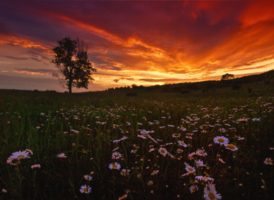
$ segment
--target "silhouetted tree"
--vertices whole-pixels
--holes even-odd
[[[225,74],[224,74],[221,79],[221,80],[225,80],[234,79],[234,75],[232,74],[227,74],[229,73]]]
[[[84,48],[84,42],[80,43],[79,39],[75,40],[71,40],[70,38],[65,38],[58,41],[58,46],[53,49],[55,53],[55,59],[50,62],[56,64],[61,73],[65,76],[65,80],[70,94],[72,87],[83,88],[81,87],[88,88],[88,83],[94,80],[91,76],[91,72],[96,72],[96,70],[88,60],[87,57],[87,52]]]

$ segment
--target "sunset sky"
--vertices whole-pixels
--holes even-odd
[[[74,39],[78,38],[88,45],[88,59],[98,71],[93,74],[94,82],[89,84],[88,90],[72,88],[72,92],[96,91],[114,87],[129,86],[133,84],[146,86],[185,82],[193,82],[207,80],[219,80],[224,73],[231,73],[238,77],[256,73],[262,73],[274,69],[274,0],[226,0],[197,1],[192,0],[170,1],[119,1],[111,0],[107,1],[79,0],[30,0],[26,1],[18,0],[0,0],[0,89],[55,90],[61,92],[68,90],[60,85],[61,75],[54,64],[49,62],[55,57],[52,49],[57,46],[57,41],[67,37]]]

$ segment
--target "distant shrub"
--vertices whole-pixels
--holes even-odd
[[[34,91],[35,92],[39,92],[36,88]]]

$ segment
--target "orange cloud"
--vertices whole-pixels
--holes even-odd
[[[47,54],[53,54],[50,46],[40,43],[31,41],[27,39],[21,38],[14,36],[5,35],[1,35],[0,41],[0,45],[5,45],[10,44],[16,46],[20,46],[24,48],[37,48],[45,50]]]
[[[42,74],[39,72],[34,72],[22,70],[15,70],[12,72],[19,73],[24,73],[32,75]]]
[[[26,68],[24,69],[19,69],[12,71],[15,73],[21,73],[33,75],[51,75],[53,77],[57,77],[61,76],[60,72],[56,71],[57,70],[47,69],[30,69]]]

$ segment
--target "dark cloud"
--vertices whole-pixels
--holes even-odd
[[[119,79],[122,80],[128,80],[131,81],[136,79],[129,77],[131,78],[127,77],[123,77]]]
[[[46,49],[37,48],[31,47],[32,48],[28,48],[24,53],[26,55],[30,57],[30,59],[38,62],[43,62],[47,64],[49,64],[52,59],[54,59],[54,57],[47,54],[48,50]]]
[[[11,56],[3,56],[6,58],[16,60],[28,60],[28,58],[17,57]]]
[[[117,83],[119,80],[120,79],[114,79],[113,81]]]

